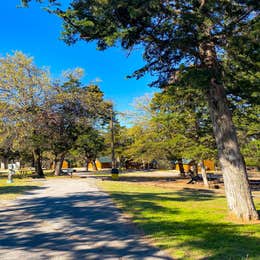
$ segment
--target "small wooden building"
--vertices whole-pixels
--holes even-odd
[[[62,164],[62,169],[66,169],[70,168],[70,166],[69,161],[65,160],[64,160]],[[55,163],[53,162],[52,161],[51,166],[50,168],[53,169],[55,168]]]
[[[108,156],[102,156],[104,157],[100,157],[95,160],[96,166],[98,171],[99,170],[112,168],[112,161],[110,157]],[[90,162],[88,165],[88,169],[90,170],[94,170],[93,163]]]
[[[215,164],[213,160],[208,160],[210,159],[206,160],[203,161],[206,169],[206,171],[215,171]],[[199,173],[201,170],[200,165],[198,168]]]
[[[194,160],[183,159],[182,161],[184,170],[185,172],[189,172],[190,169],[193,164],[194,166]],[[215,165],[213,160],[205,160],[203,161],[206,169],[206,171],[215,171]],[[174,168],[178,171],[180,171],[180,169],[178,164],[176,161],[176,168]],[[198,172],[202,171],[201,170],[200,166],[198,166]]]

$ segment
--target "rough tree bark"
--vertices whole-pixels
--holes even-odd
[[[8,159],[9,158],[5,157],[3,158],[4,168],[4,169],[8,169]]]
[[[85,158],[86,168],[85,166],[87,173],[89,170],[89,165],[90,161],[88,157],[85,157]]]
[[[223,175],[228,206],[231,213],[240,219],[248,221],[251,220],[257,220],[259,217],[254,205],[250,188],[244,159],[240,151],[234,125],[232,121],[231,113],[229,110],[227,101],[223,85],[215,84],[215,79],[212,77],[210,89],[208,96],[209,105],[211,117],[213,124],[213,129],[216,141],[220,163]]]
[[[37,175],[42,178],[43,176],[44,178],[44,174],[42,168],[41,156],[41,152],[39,148],[37,148],[33,150],[34,164],[35,170]]]
[[[209,186],[206,170],[205,165],[203,160],[202,159],[200,165],[201,163],[201,171],[203,182],[205,187],[209,188]]]
[[[92,160],[92,166],[94,171],[97,171],[98,170],[95,160]]]
[[[62,166],[65,156],[65,154],[61,154],[58,156],[56,156],[55,161],[55,170],[54,174],[55,176],[59,176],[61,173]]]
[[[35,163],[34,154],[32,151],[32,156],[31,167],[35,167]]]
[[[194,171],[194,175],[197,176],[198,176],[198,166],[197,161],[194,161],[193,165]]]
[[[216,84],[216,78],[221,75],[220,71],[215,46],[213,42],[209,41],[207,42],[202,42],[199,47],[202,66],[209,70],[212,76],[211,76],[207,93],[210,115],[212,121],[214,134],[216,142],[218,153],[220,163],[223,175],[228,206],[230,214],[241,220],[249,221],[252,220],[258,220],[259,217],[254,205],[248,179],[245,162],[240,150],[237,138],[235,127],[232,120],[232,116],[228,106],[228,102],[223,84]],[[205,36],[206,34],[210,40],[210,28],[205,24],[204,30]]]
[[[185,177],[185,172],[184,167],[182,161],[182,159],[178,159],[178,163],[180,174],[181,177]]]

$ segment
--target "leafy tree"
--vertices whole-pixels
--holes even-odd
[[[61,170],[61,166],[66,154],[73,146],[78,137],[84,129],[106,123],[107,119],[107,111],[109,104],[103,100],[103,94],[98,87],[93,85],[83,87],[80,81],[83,71],[78,68],[72,71],[68,71],[64,73],[64,79],[51,83],[47,71],[38,68],[33,64],[33,59],[26,56],[22,52],[17,52],[0,59],[0,93],[1,117],[0,124],[4,126],[3,131],[1,131],[0,147],[2,156],[7,156],[11,158],[13,151],[17,150],[21,151],[30,150],[34,158],[34,164],[38,176],[43,177],[42,162],[42,153],[45,151],[51,151],[55,157],[55,174],[59,175]]]
[[[0,159],[4,164],[4,168],[7,169],[8,167],[8,160],[12,158],[13,156],[13,139],[15,138],[13,134],[4,122],[4,116],[2,112],[0,112]],[[1,109],[0,111],[2,111]]]
[[[9,150],[14,148],[14,144],[18,145],[17,149],[19,150],[19,144],[23,144],[28,141],[32,144],[31,148],[34,155],[35,165],[37,174],[42,177],[43,173],[41,165],[41,147],[44,143],[44,138],[40,135],[41,129],[40,119],[43,111],[46,100],[49,94],[50,84],[48,72],[35,66],[31,57],[27,57],[21,52],[16,52],[12,55],[8,55],[5,57],[0,58],[0,100],[2,108],[2,122],[7,130],[13,134],[12,143],[9,142]],[[10,141],[10,138],[5,139]]]
[[[151,108],[152,95],[148,94],[144,95],[135,99],[133,105],[135,110],[126,112],[123,116],[128,118],[128,122],[133,126],[128,128],[124,127],[119,127],[117,131],[116,140],[117,151],[120,151],[119,155],[120,160],[126,164],[129,162],[136,163],[139,165],[143,165],[144,169],[148,164],[148,168],[151,161],[155,159],[157,161],[165,159],[165,150],[161,150],[160,142],[161,138],[158,133],[156,124],[152,120],[154,111]]]
[[[98,130],[97,130],[93,128],[89,127],[83,133],[78,136],[74,146],[77,151],[78,154],[83,154],[84,156],[85,161],[86,165],[86,169],[88,172],[88,167],[89,163],[92,163],[95,170],[97,170],[97,167],[95,161],[98,156],[105,146],[103,137]]]
[[[143,57],[146,62],[145,66],[133,74],[138,78],[148,71],[158,77],[153,86],[165,87],[170,84],[182,86],[189,81],[193,88],[201,88],[205,93],[205,98],[208,103],[221,166],[224,178],[228,205],[230,212],[241,219],[254,220],[259,217],[255,208],[247,178],[247,174],[244,160],[239,148],[236,133],[228,103],[225,86],[230,93],[237,92],[238,87],[233,85],[231,89],[224,74],[227,69],[223,61],[239,56],[241,47],[248,41],[254,41],[253,48],[250,52],[259,50],[259,41],[257,41],[257,34],[250,34],[250,29],[259,24],[259,1],[252,0],[214,1],[183,0],[171,1],[151,0],[143,1],[139,0],[131,1],[114,0],[110,1],[87,1],[79,0],[71,2],[70,7],[64,11],[58,8],[52,11],[62,18],[64,22],[63,38],[69,44],[75,43],[80,38],[88,42],[95,40],[99,49],[103,50],[120,42],[123,49],[132,50],[135,45],[142,45],[144,49]],[[254,92],[255,86],[251,88],[243,84],[243,93]],[[30,0],[22,0],[26,4]],[[50,0],[56,4],[56,0]],[[244,59],[244,53],[240,53]],[[242,64],[246,63],[242,60]]]
[[[114,142],[114,155],[116,159],[116,162],[120,164],[116,167],[122,168],[120,167],[125,167],[125,163],[127,160],[124,153],[125,150],[129,144],[128,140],[129,141],[127,133],[127,127],[123,126],[121,126],[118,120],[114,118],[113,126]],[[101,153],[102,156],[108,156],[112,157],[111,154],[111,125],[109,125],[109,126],[103,129],[102,129],[100,133],[103,138],[104,142],[104,146]]]
[[[209,186],[206,178],[205,169],[203,161],[206,159],[210,159],[214,158],[216,154],[214,138],[213,137],[207,105],[203,97],[203,92],[199,89],[194,89],[188,86],[179,88],[175,87],[168,87],[167,89],[160,93],[155,94],[151,104],[154,111],[153,120],[157,125],[158,123],[159,134],[165,138],[161,143],[165,147],[165,151],[172,154],[171,160],[178,159],[179,164],[181,162],[180,158],[190,158],[198,162],[202,165],[202,175],[206,186]]]
[[[79,69],[65,73],[65,82],[61,83],[56,82],[54,87],[56,92],[54,94],[48,105],[48,110],[46,114],[46,124],[48,128],[48,134],[52,137],[49,143],[50,149],[55,157],[55,175],[60,175],[62,164],[67,153],[75,146],[76,141],[79,146],[80,138],[82,142],[86,133],[90,134],[89,130],[99,122],[102,123],[104,118],[106,117],[106,106],[103,98],[103,94],[97,86],[90,85],[90,86],[83,87],[80,80],[82,73]],[[90,142],[94,142],[93,140],[89,140]]]
[[[260,167],[260,160],[259,162],[260,155],[260,151],[259,147],[260,143],[259,141],[260,133],[260,123],[259,119],[260,107],[259,105],[251,105],[247,103],[243,100],[237,100],[235,106],[236,104],[236,108],[234,111],[233,115],[238,134],[238,138],[246,163],[251,166]]]

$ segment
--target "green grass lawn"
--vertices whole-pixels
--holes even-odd
[[[33,181],[29,179],[14,179],[14,183],[10,184],[7,184],[7,179],[0,179],[0,201],[3,200],[9,200],[14,199],[25,192],[39,188],[42,184],[42,182]]]
[[[178,190],[160,188],[152,186],[127,182],[122,182],[104,181],[99,184],[105,191],[109,192],[120,207],[132,216],[134,223],[149,237],[155,242],[153,243],[163,249],[167,249],[172,256],[176,259],[260,259],[260,225],[237,224],[230,222],[227,218],[226,201],[224,196],[216,194],[212,191],[205,192],[186,188]],[[260,200],[255,200],[258,209],[260,209]]]

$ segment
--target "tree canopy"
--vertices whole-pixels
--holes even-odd
[[[0,96],[1,116],[0,123],[1,127],[0,138],[0,155],[4,160],[8,158],[20,157],[19,152],[27,157],[31,153],[34,160],[34,165],[39,176],[43,176],[42,165],[42,158],[43,152],[48,152],[53,155],[56,167],[55,174],[60,174],[61,166],[65,156],[75,145],[77,140],[88,133],[91,133],[108,122],[110,103],[104,100],[103,93],[98,86],[92,85],[86,86],[82,85],[81,80],[83,73],[82,69],[78,68],[64,73],[63,78],[59,80],[52,80],[49,75],[48,71],[37,67],[34,63],[32,58],[25,55],[21,52],[16,52],[12,55],[8,55],[0,58]]]

